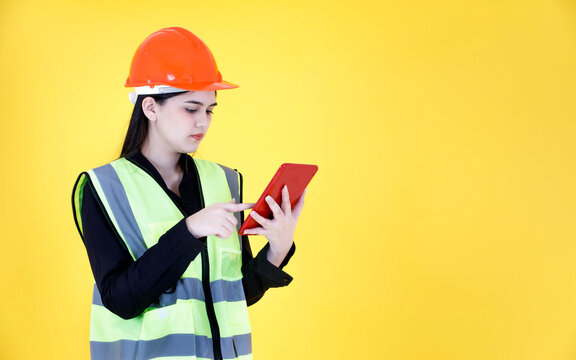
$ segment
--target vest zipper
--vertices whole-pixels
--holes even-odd
[[[205,296],[205,305],[210,326],[212,337],[214,360],[222,360],[223,358],[220,343],[220,335],[219,328],[214,308],[210,285],[210,274],[209,259],[207,247],[201,250],[202,270],[202,285]],[[201,208],[202,210],[205,206],[204,199],[199,175],[196,166],[194,166],[194,170],[197,180],[200,198]],[[125,158],[146,172],[154,179],[154,176],[146,169],[144,167],[128,158]],[[177,204],[175,204],[186,218],[185,210]],[[206,246],[208,240],[206,238]]]
[[[206,247],[201,251],[202,267],[202,284],[205,295],[205,303],[211,331],[212,335],[212,338],[214,357],[215,360],[219,360],[223,359],[220,343],[220,334],[212,298],[210,286],[210,280],[208,251]]]
[[[214,308],[210,285],[210,268],[209,263],[208,248],[206,247],[201,250],[202,270],[202,285],[205,296],[205,304],[211,331],[214,357],[215,360],[222,360],[223,358],[220,343],[220,335],[219,328]],[[196,168],[195,174],[196,174],[200,197],[201,209],[205,208],[204,198],[198,172]],[[206,243],[209,241],[206,238]]]

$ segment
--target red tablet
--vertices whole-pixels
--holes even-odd
[[[269,195],[281,206],[282,193],[282,188],[286,185],[288,189],[291,206],[293,208],[312,178],[318,170],[318,166],[314,165],[285,163],[280,166],[280,167],[252,209],[265,218],[272,219],[273,215],[265,198]],[[238,231],[243,236],[245,230],[261,226],[250,216],[248,216]]]

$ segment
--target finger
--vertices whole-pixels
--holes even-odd
[[[295,219],[298,219],[302,210],[304,204],[304,200],[306,192],[306,189],[305,189],[297,203],[295,205],[293,211],[292,209],[292,214]]]
[[[282,208],[284,215],[289,216],[291,215],[291,208],[289,194],[288,190],[287,185],[285,185],[282,190]]]
[[[218,231],[220,234],[220,236],[218,236],[222,239],[226,239],[229,238],[232,233],[232,232],[237,228],[228,222],[226,222],[221,225],[220,226],[220,230]]]
[[[227,213],[225,217],[225,219],[235,227],[237,225],[238,221],[236,217],[231,213]]]
[[[281,217],[285,214],[282,211],[282,209],[280,207],[272,197],[268,195],[265,199],[269,206],[274,216],[273,215],[274,219],[276,219]]]
[[[251,208],[256,204],[252,203],[242,203],[238,204],[232,203],[224,203],[222,207],[223,208],[229,212],[237,212],[246,210]]]
[[[244,230],[244,234],[247,235],[264,235],[265,233],[265,229],[261,227],[257,227],[257,228],[248,229]]]
[[[220,233],[215,235],[217,237],[221,239],[226,239],[230,237],[231,233],[223,229]]]
[[[227,234],[226,238],[230,236],[230,235],[235,229],[235,225],[228,221],[224,221],[221,226],[224,230],[223,230],[225,234]]]
[[[268,227],[270,225],[271,221],[265,218],[260,215],[255,211],[251,211],[249,215],[259,224],[264,227]]]

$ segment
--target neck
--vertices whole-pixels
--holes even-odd
[[[162,151],[159,149],[154,150],[156,151],[151,151],[149,144],[146,141],[141,150],[142,154],[156,167],[160,174],[172,174],[180,172],[179,161],[181,154],[173,152],[166,151]]]

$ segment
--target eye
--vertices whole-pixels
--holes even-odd
[[[213,115],[214,114],[213,110],[207,110],[206,113],[210,115]]]
[[[192,109],[186,108],[186,111],[190,113],[194,113],[198,110],[196,109]]]

